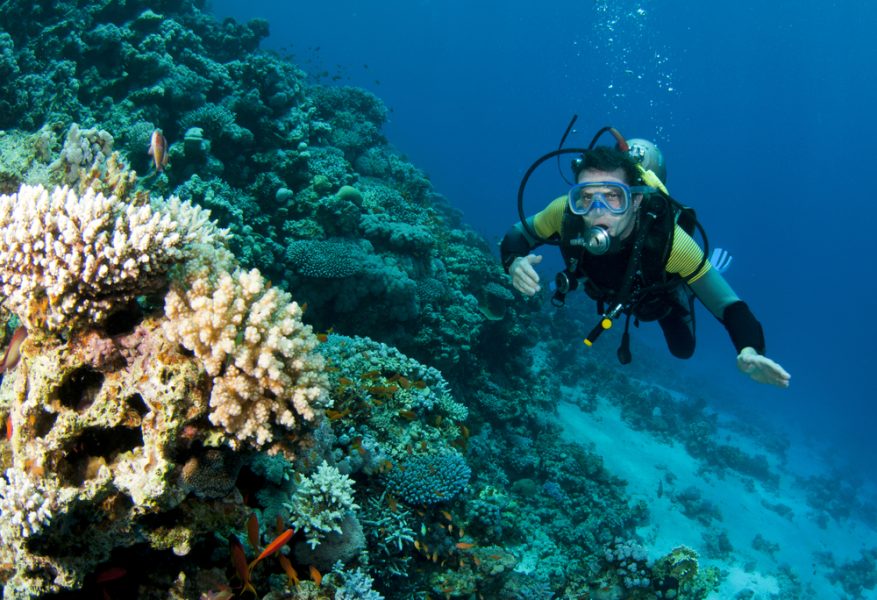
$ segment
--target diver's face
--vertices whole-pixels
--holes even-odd
[[[630,208],[624,213],[619,215],[613,214],[607,210],[598,206],[582,217],[585,222],[587,228],[597,225],[605,227],[610,235],[622,239],[627,238],[633,230],[635,222],[635,216],[642,199],[642,194],[633,194]],[[625,175],[622,169],[611,171],[588,170],[581,171],[577,179],[577,183],[597,182],[604,181],[616,182],[631,185],[624,179]]]

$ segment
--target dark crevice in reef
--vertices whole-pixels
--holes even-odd
[[[104,375],[88,367],[80,367],[66,377],[58,389],[58,394],[61,405],[79,412],[84,412],[94,401],[104,381]]]
[[[105,464],[110,466],[119,455],[144,445],[140,429],[123,427],[105,428],[92,427],[86,429],[67,445],[64,460],[58,465],[58,471],[63,485],[80,486],[86,481],[95,477],[100,467]]]

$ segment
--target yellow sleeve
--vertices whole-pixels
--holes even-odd
[[[706,274],[711,268],[709,261],[705,261],[703,267],[695,273],[703,258],[703,251],[692,238],[677,224],[675,228],[671,253],[666,265],[666,272],[680,275],[689,284],[695,282]]]
[[[547,239],[556,234],[560,234],[562,223],[563,213],[567,203],[567,196],[561,196],[552,201],[547,207],[535,215],[533,219],[534,230],[541,239]]]

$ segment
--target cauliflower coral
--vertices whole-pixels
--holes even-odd
[[[285,292],[271,286],[257,270],[212,273],[204,268],[188,276],[185,285],[174,285],[166,298],[165,312],[168,317],[164,329],[167,336],[190,350],[201,360],[209,374],[214,377],[210,402],[212,423],[223,427],[239,441],[249,440],[260,446],[272,440],[271,420],[290,429],[296,425],[296,415],[308,421],[315,417],[314,409],[328,404],[327,380],[323,371],[324,361],[320,355],[313,352],[318,342],[310,327],[302,323],[302,308]]]

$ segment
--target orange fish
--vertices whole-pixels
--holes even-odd
[[[327,409],[325,413],[329,419],[334,421],[342,418],[346,416],[351,412],[349,408],[342,411],[339,411],[331,409]]]
[[[290,540],[294,534],[294,530],[290,528],[275,538],[261,553],[261,554],[248,565],[250,569],[264,558],[276,552]]]
[[[278,555],[278,559],[283,569],[287,575],[290,582],[294,583],[295,585],[299,585],[300,581],[297,572],[292,565],[290,561],[286,556],[281,554],[282,555]]]
[[[416,419],[418,415],[414,411],[408,410],[400,410],[398,413],[399,415],[407,420],[412,421]]]
[[[243,547],[237,537],[233,534],[229,536],[229,543],[232,562],[237,574],[243,585],[243,591],[248,591],[256,595],[255,589],[250,582],[250,569],[247,564],[246,558]]]
[[[11,413],[7,418],[6,423],[6,437],[7,441],[11,440],[12,436],[13,436],[14,430]]]
[[[27,332],[24,326],[19,326],[14,332],[7,347],[0,365],[0,374],[15,367],[19,361],[21,356],[20,351],[21,345],[27,336]]]
[[[474,547],[474,544],[470,543],[462,542],[458,542],[457,544],[456,542],[456,547],[463,550],[470,549]]]
[[[258,519],[255,513],[254,513],[248,518],[247,525],[248,540],[253,550],[258,551],[260,538],[259,531],[259,524]]]
[[[309,572],[312,579],[318,588],[321,584],[322,576],[318,570],[312,565],[309,568]]]
[[[148,153],[153,159],[157,172],[161,172],[168,163],[168,143],[161,129],[155,129],[152,134]]]

